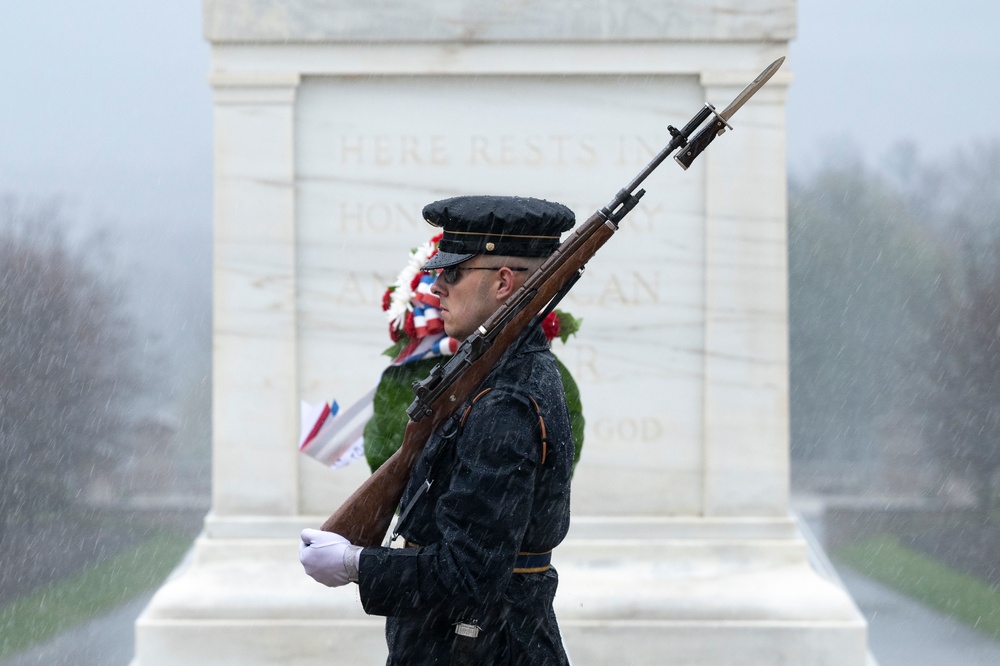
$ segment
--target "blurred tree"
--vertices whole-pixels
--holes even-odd
[[[879,424],[895,405],[914,401],[902,370],[906,364],[899,353],[922,341],[921,331],[914,326],[914,305],[932,302],[940,284],[940,255],[916,208],[890,180],[850,158],[838,157],[803,182],[791,182],[789,198],[790,365],[792,457],[800,459],[863,461],[875,458]]]
[[[917,310],[927,333],[927,353],[913,362],[920,379],[920,400],[926,437],[932,452],[945,466],[972,481],[980,508],[989,515],[995,504],[997,475],[1000,470],[1000,191],[995,184],[1000,181],[1000,142],[992,141],[958,154],[950,163],[925,170],[924,205],[933,212],[943,243],[952,254],[953,275],[940,307]]]
[[[1000,327],[1000,264],[984,265],[972,258],[966,265],[963,288],[952,296],[951,307],[931,325],[929,342],[935,351],[926,358],[924,381],[925,387],[920,404],[924,411],[925,433],[932,452],[946,466],[972,481],[980,508],[989,513],[993,506],[995,476],[1000,465]],[[1000,257],[1000,248],[995,245],[992,254]]]
[[[0,202],[0,514],[7,520],[17,520],[63,506],[77,498],[92,474],[106,472],[124,453],[130,409],[137,385],[131,348],[131,324],[122,312],[123,290],[99,266],[107,263],[107,246],[99,241],[71,246],[62,233],[57,206],[30,207],[9,198]]]

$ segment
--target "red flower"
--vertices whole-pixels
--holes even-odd
[[[542,321],[542,330],[547,339],[551,341],[560,335],[561,328],[560,321],[555,311],[553,311]]]
[[[432,237],[431,242],[433,246],[433,250],[431,252],[428,256],[428,260],[434,257],[439,251],[438,244],[443,238],[443,232]]]
[[[400,341],[402,337],[400,333],[399,333],[391,322],[389,325],[389,334],[390,338],[393,343]]]
[[[417,336],[417,332],[414,320],[414,316],[412,312],[408,311],[405,316],[404,321],[404,332],[407,337],[414,340]]]
[[[411,291],[415,291],[421,280],[423,274],[422,272],[418,272],[411,281],[410,287]]]
[[[392,288],[387,289],[382,298],[382,311],[384,312],[388,310],[390,306],[391,300]]]

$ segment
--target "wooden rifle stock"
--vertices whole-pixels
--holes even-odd
[[[724,122],[737,110],[773,75],[785,58],[779,58],[750,83],[721,114],[707,103],[681,130],[668,126],[672,139],[626,187],[621,190],[609,204],[594,214],[570,236],[482,326],[465,341],[447,364],[435,367],[428,378],[414,385],[416,398],[408,410],[410,417],[400,449],[355,491],[322,526],[323,530],[337,533],[362,546],[375,546],[381,543],[408,482],[412,468],[433,431],[454,413],[479,386],[504,352],[534,320],[542,309],[550,310],[578,279],[586,263],[617,229],[620,221],[637,203],[644,191],[636,191],[641,182],[671,153],[688,145],[687,138],[712,115]],[[702,141],[698,150],[692,150],[681,164],[685,169],[720,131],[711,125],[712,136]]]

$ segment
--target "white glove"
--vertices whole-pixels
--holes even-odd
[[[302,543],[299,548],[299,558],[307,574],[318,582],[330,587],[339,587],[357,579],[361,547],[352,545],[346,538],[335,533],[312,529],[304,529],[301,534]]]

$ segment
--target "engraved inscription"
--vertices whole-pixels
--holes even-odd
[[[579,382],[587,381],[600,382],[601,375],[598,369],[598,355],[595,347],[575,340],[570,348],[559,351],[560,360],[569,367],[574,378]]]
[[[655,142],[648,137],[638,136],[619,136],[617,143],[617,164],[623,166],[644,166],[669,143],[669,139],[661,142]]]
[[[351,232],[393,234],[406,229],[431,229],[421,217],[422,204],[410,203],[393,203],[373,201],[355,203],[341,202],[340,207],[340,221],[338,232],[342,234]]]
[[[341,167],[404,167],[417,168],[462,166],[477,167],[572,167],[589,168],[603,163],[611,165],[642,167],[667,143],[656,138],[622,135],[599,138],[592,135],[555,134],[539,135],[502,134],[498,135],[477,134],[466,137],[453,137],[441,134],[425,135],[410,134],[404,135],[377,134],[373,135],[341,135],[339,139],[337,163]]]
[[[339,219],[336,228],[337,234],[395,234],[405,230],[421,229],[432,230],[421,217],[422,208],[428,202],[421,200],[401,201],[369,200],[367,201],[342,201],[337,208]],[[653,203],[637,207],[631,212],[627,222],[630,233],[652,233],[662,229],[668,223],[667,216],[668,211],[663,203]],[[580,208],[580,211],[597,210],[601,205],[590,205],[589,208]]]
[[[632,210],[624,223],[630,231],[642,234],[648,233],[652,233],[658,230],[662,231],[669,222],[666,214],[668,211],[663,203],[648,203],[644,200],[641,204]]]
[[[599,285],[584,285],[583,281],[567,294],[566,300],[575,305],[608,307],[619,306],[628,307],[654,305],[660,304],[661,300],[660,271],[635,271],[623,275],[611,274]]]
[[[497,137],[483,136],[473,136],[470,141],[469,166],[504,167],[508,166],[531,167],[573,166],[588,167],[597,163],[598,154],[593,136],[576,137],[568,135],[530,136],[502,135]]]
[[[380,306],[383,293],[394,278],[374,272],[362,273],[348,270],[336,289],[331,292],[330,301],[337,306],[357,306],[368,308]]]
[[[347,166],[449,166],[452,162],[452,157],[449,152],[446,137],[442,135],[421,136],[415,135],[392,136],[388,135],[360,136],[341,136],[340,143],[340,166]]]
[[[654,417],[603,417],[596,420],[593,427],[593,433],[596,438],[601,441],[625,443],[650,442],[661,439],[665,430],[662,421]]]

